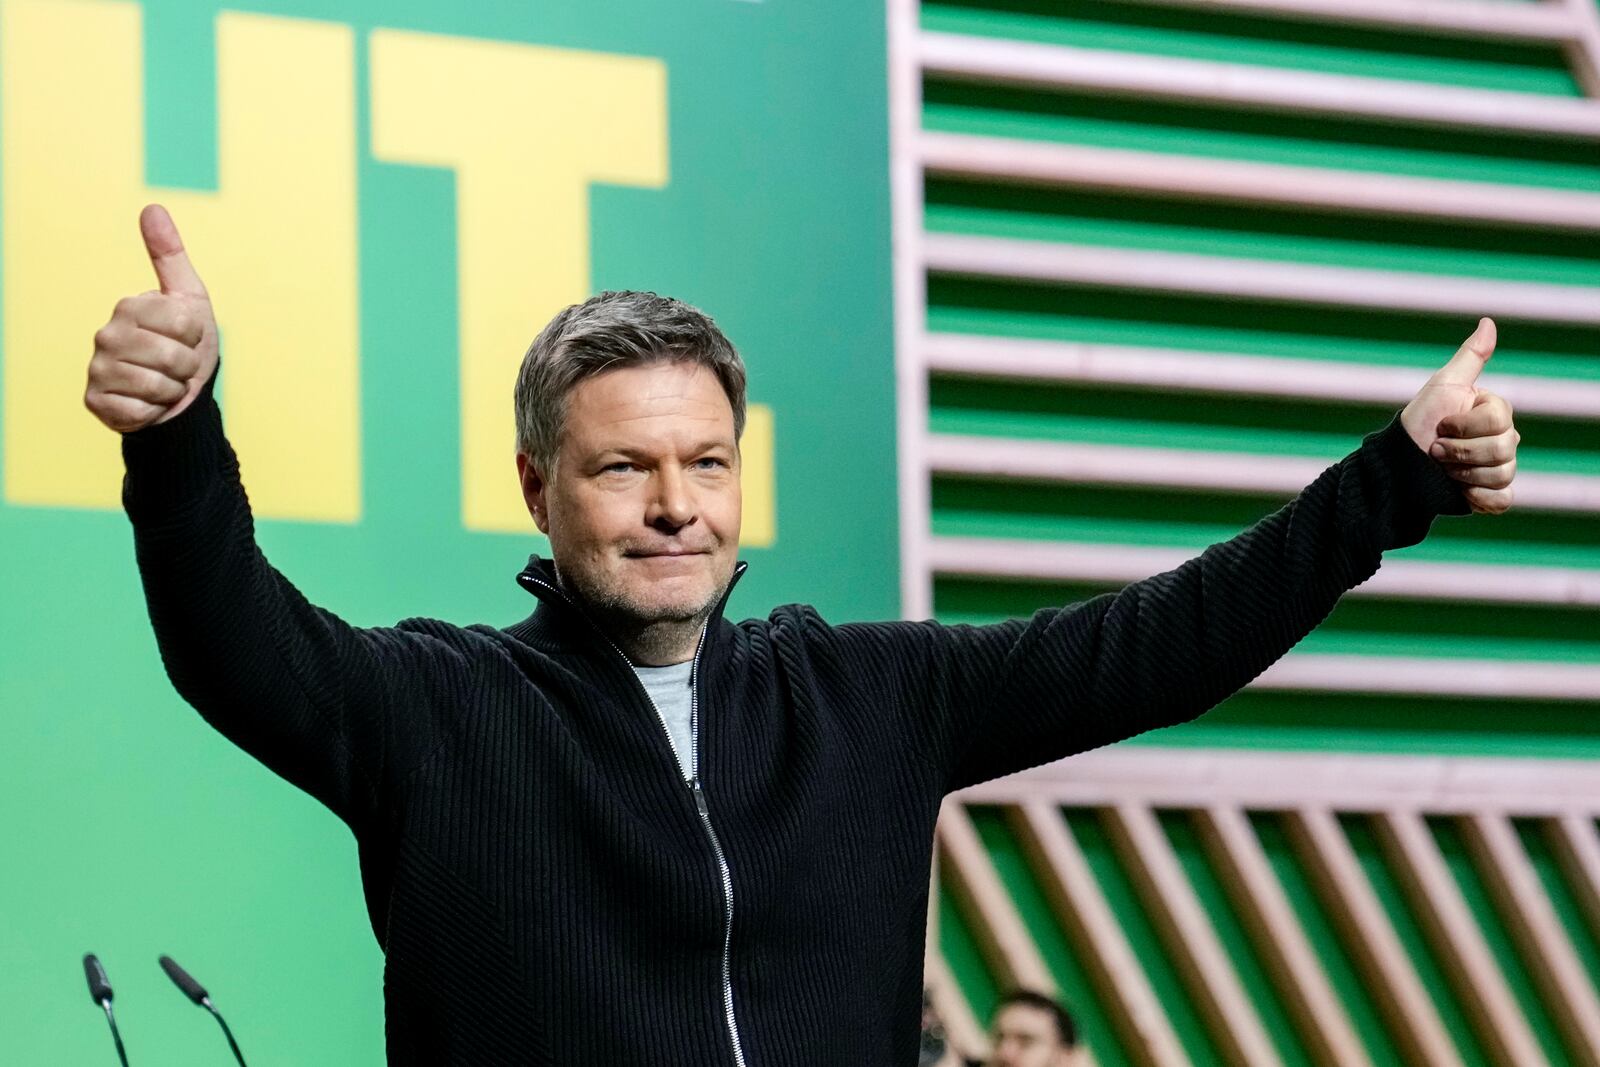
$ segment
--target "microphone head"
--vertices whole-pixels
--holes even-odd
[[[113,994],[106,972],[97,957],[91,953],[83,956],[83,965],[92,1000],[97,1005],[102,1005],[112,1000]]]
[[[179,989],[193,1002],[198,1005],[203,1005],[208,996],[207,991],[169,956],[163,955],[158,958],[160,966]]]

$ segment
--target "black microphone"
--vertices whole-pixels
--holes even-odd
[[[122,1067],[127,1067],[127,1060],[123,1043],[115,1021],[112,1004],[113,994],[106,972],[96,956],[91,953],[83,956],[83,965],[92,1001],[97,1005],[102,1007],[107,1017]]]
[[[206,990],[178,964],[168,956],[162,954],[158,961],[162,969],[179,989],[195,1004],[203,1007],[217,1020],[240,1067],[246,1067],[242,1054],[230,1030],[222,1016],[213,1005]]]

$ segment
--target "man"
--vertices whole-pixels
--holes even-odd
[[[356,628],[306,601],[256,548],[249,507],[212,393],[219,352],[211,301],[164,209],[148,206],[140,225],[161,288],[121,301],[95,340],[85,404],[123,439],[125,506],[162,661],[177,689],[216,728],[336,812],[355,832],[371,926],[384,950],[387,1042],[391,1063],[910,1065],[916,1059],[931,837],[941,798],[953,789],[1195,717],[1255,677],[1325,617],[1342,593],[1376,572],[1383,551],[1420,541],[1436,514],[1507,508],[1517,440],[1507,404],[1473,384],[1494,343],[1488,320],[1403,411],[1279,511],[1179,568],[1083,603],[988,627],[946,627],[929,621],[830,625],[802,604],[733,625],[721,614],[736,577],[744,368],[715,325],[692,307],[646,294],[606,294],[560,313],[530,347],[517,385],[518,475],[533,520],[550,538],[553,562],[534,557],[517,578],[541,603],[526,620],[504,628],[410,618],[393,627]]]
[[[1058,1001],[1037,992],[1020,989],[1002,998],[996,1010],[991,1029],[992,1052],[986,1067],[1073,1067],[1077,1039],[1075,1027],[1070,1015]]]

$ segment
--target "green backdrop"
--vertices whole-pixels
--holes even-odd
[[[249,11],[346,23],[355,34],[360,286],[362,517],[357,525],[259,521],[262,549],[313,601],[360,625],[381,625],[412,615],[509,625],[533,608],[513,577],[542,539],[464,530],[460,515],[455,192],[452,171],[378,163],[369,147],[368,33],[382,27],[660,58],[666,65],[670,178],[664,189],[592,188],[592,288],[654,288],[710,311],[745,354],[753,399],[774,409],[777,541],[743,553],[752,566],[729,607],[737,619],[794,599],[813,602],[830,617],[891,617],[898,611],[883,14],[875,5],[848,2],[750,3],[734,0],[472,3],[286,2],[249,7]],[[0,1063],[114,1063],[104,1020],[88,1000],[78,957],[95,950],[109,970],[132,1063],[217,1063],[227,1056],[220,1033],[158,973],[157,954],[170,953],[210,989],[253,1063],[382,1063],[381,957],[362,908],[352,836],[333,817],[213,733],[169,688],[149,629],[125,517],[117,510],[48,508],[0,503],[0,964]],[[212,2],[153,0],[143,4],[149,185],[208,189],[217,183]],[[87,363],[95,321],[65,358]],[[144,274],[128,277],[128,294],[153,284]]]

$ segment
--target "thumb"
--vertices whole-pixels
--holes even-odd
[[[206,288],[188,258],[178,231],[168,212],[160,204],[150,204],[145,207],[140,216],[141,233],[162,293],[167,294],[180,294],[208,298]]]
[[[1474,332],[1470,335],[1444,367],[1433,375],[1431,381],[1435,384],[1473,385],[1494,351],[1497,339],[1497,329],[1492,319],[1485,317],[1480,320]]]

